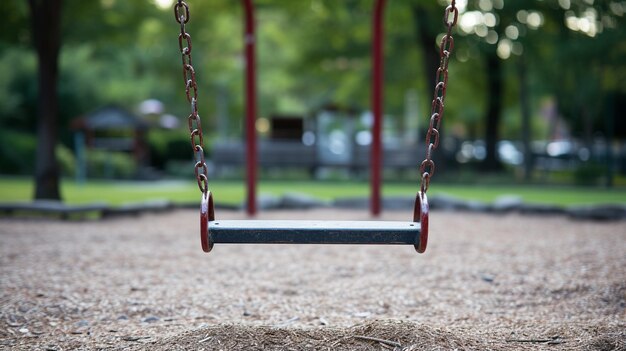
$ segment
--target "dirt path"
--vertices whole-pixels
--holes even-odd
[[[68,222],[37,220],[0,220],[0,348],[29,350],[106,349],[132,348],[157,350],[186,349],[403,349],[407,350],[460,349],[525,349],[626,350],[626,222],[580,222],[558,217],[437,213],[431,214],[431,237],[427,254],[417,255],[412,247],[302,246],[244,246],[218,245],[208,256],[200,250],[197,211],[179,211],[171,213],[93,222]],[[267,212],[261,218],[369,219],[362,211],[315,210],[307,212]],[[387,213],[384,219],[401,220],[411,218],[408,212]],[[219,218],[242,218],[242,213],[219,211]]]

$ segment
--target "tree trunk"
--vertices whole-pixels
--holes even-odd
[[[526,57],[521,56],[518,63],[519,87],[519,95],[521,111],[522,127],[521,136],[523,147],[524,161],[524,180],[528,182],[531,180],[533,168],[533,156],[531,146],[531,125],[530,106],[528,92],[528,78]]]
[[[486,56],[488,84],[488,107],[486,119],[485,141],[486,145],[486,157],[483,163],[482,169],[486,171],[497,171],[502,170],[502,165],[498,159],[497,150],[497,143],[499,139],[499,127],[501,119],[502,91],[503,87],[502,80],[502,65],[501,61],[494,50],[490,50]]]
[[[441,31],[445,29],[439,16],[434,18],[431,11],[421,3],[418,2],[412,6],[412,10],[415,27],[416,41],[423,55],[423,71],[425,75],[426,90],[429,94],[427,102],[428,109],[427,114],[427,118],[420,125],[428,128],[430,120],[431,104],[434,89],[436,84],[436,73],[440,64],[440,59],[438,47],[440,43],[437,42],[437,34]],[[449,164],[443,154],[441,146],[433,156],[437,165],[438,172],[446,169]],[[445,125],[445,112],[441,124],[438,130],[442,138],[444,134],[443,130]],[[426,128],[423,130],[418,130],[418,141],[425,139]]]
[[[423,68],[426,75],[426,79],[428,91],[435,88],[436,72],[439,66],[439,54],[435,47],[438,32],[433,30],[432,18],[428,15],[430,14],[428,10],[419,4],[413,4],[412,9],[416,34],[418,44],[424,56],[423,63]],[[440,31],[444,29],[442,24]]]
[[[605,118],[606,138],[606,153],[605,157],[606,161],[606,177],[605,186],[609,189],[613,187],[614,183],[614,161],[613,146],[615,130],[615,93],[607,93],[606,98],[608,103],[604,114]]]
[[[58,136],[58,103],[57,96],[58,62],[61,41],[60,36],[60,28],[62,0],[29,0],[31,14],[33,39],[37,53],[38,63],[38,107],[37,148],[35,172],[35,199],[61,199],[59,188],[59,168],[55,153]]]

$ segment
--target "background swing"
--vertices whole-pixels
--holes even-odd
[[[412,221],[348,221],[242,220],[215,220],[213,196],[208,189],[208,171],[204,157],[202,128],[197,106],[198,90],[191,54],[192,48],[191,36],[184,29],[190,18],[189,5],[182,0],[178,0],[174,7],[175,18],[180,25],[179,46],[182,56],[183,75],[187,99],[191,105],[191,112],[188,118],[190,137],[195,159],[194,171],[201,193],[200,229],[202,249],[206,252],[210,252],[215,243],[245,244],[364,244],[413,245],[417,252],[423,253],[427,247],[429,208],[426,194],[435,169],[432,153],[439,145],[440,136],[439,131],[444,111],[444,103],[448,77],[448,64],[454,44],[451,32],[458,19],[458,11],[453,0],[445,10],[443,20],[446,30],[439,47],[440,64],[437,70],[428,131],[426,135],[426,157],[419,167],[421,176],[420,189],[416,196]],[[372,108],[374,116],[372,152],[371,153],[372,171],[371,178],[372,190],[371,213],[378,216],[380,210],[381,127],[382,105],[382,72],[383,12],[386,0],[376,0],[373,19],[372,71]],[[255,141],[256,87],[254,67],[255,58],[254,45],[254,10],[252,0],[242,0],[245,13],[246,89],[246,110],[248,199],[248,213],[252,215],[255,211],[256,146]]]

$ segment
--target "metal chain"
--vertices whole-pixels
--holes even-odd
[[[189,6],[183,0],[178,0],[174,7],[174,13],[176,20],[180,25],[180,33],[178,37],[179,47],[182,57],[183,77],[185,85],[185,91],[187,99],[191,105],[191,112],[188,118],[188,126],[190,134],[190,139],[195,161],[194,170],[197,182],[201,192],[206,195],[208,191],[208,169],[205,160],[203,145],[203,138],[202,127],[197,105],[198,89],[196,80],[195,71],[192,65],[192,47],[191,36],[185,31],[185,24],[189,22],[190,17]]]
[[[431,107],[431,114],[429,126],[426,136],[426,146],[427,144],[426,157],[420,166],[421,180],[420,190],[424,195],[428,190],[430,180],[435,172],[435,164],[432,158],[433,151],[438,147],[440,140],[440,135],[439,131],[444,112],[444,103],[448,79],[448,65],[454,45],[454,41],[451,33],[458,20],[458,9],[455,5],[455,0],[452,0],[450,5],[445,9],[443,21],[448,30],[441,40],[439,51],[440,57],[440,64],[436,73],[436,82],[434,90],[434,96]]]

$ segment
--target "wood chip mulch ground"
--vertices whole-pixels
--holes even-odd
[[[359,246],[217,245],[209,255],[200,250],[197,211],[180,211],[127,218],[75,222],[29,219],[0,219],[0,349],[13,350],[131,349],[136,350],[593,350],[626,350],[626,223],[578,221],[562,217],[551,217],[435,212],[431,214],[431,233],[428,251],[421,256],[410,247]],[[364,211],[320,209],[302,212],[276,211],[263,213],[259,218],[310,219],[370,219]],[[411,211],[386,212],[383,219],[407,220]],[[241,212],[218,211],[218,218],[244,218]]]

